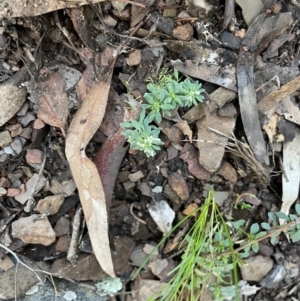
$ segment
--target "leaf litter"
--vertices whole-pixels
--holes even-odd
[[[57,53],[53,66],[44,63],[42,70],[38,55],[34,58],[28,51],[28,45],[22,49],[26,58],[38,68],[38,73],[28,64],[31,81],[24,84],[32,102],[27,105],[25,88],[18,89],[19,81],[6,91],[5,84],[0,87],[6,100],[14,93],[12,111],[3,101],[3,145],[0,156],[3,167],[1,182],[5,204],[1,207],[0,224],[4,234],[2,239],[13,251],[18,247],[14,237],[19,237],[23,246],[36,242],[33,238],[45,245],[55,241],[57,249],[70,251],[67,234],[58,237],[53,229],[65,213],[73,220],[79,199],[73,196],[75,186],[63,190],[66,184],[72,186],[72,178],[61,146],[66,142],[65,151],[81,202],[88,230],[72,240],[72,250],[78,266],[67,264],[45,247],[40,254],[31,250],[32,256],[41,260],[49,258],[54,261],[52,268],[54,275],[77,280],[100,279],[108,275],[115,277],[133,270],[126,265],[136,242],[156,242],[174,226],[175,220],[201,204],[211,185],[217,190],[216,196],[226,191],[226,199],[221,207],[225,212],[236,197],[245,192],[244,203],[251,192],[260,196],[261,202],[252,202],[253,208],[248,219],[262,219],[260,212],[271,209],[280,190],[272,184],[282,187],[282,199],[275,205],[288,215],[298,195],[299,180],[297,176],[299,135],[298,80],[299,71],[284,52],[298,38],[291,7],[282,11],[282,6],[262,7],[260,0],[248,10],[245,6],[249,2],[241,3],[242,10],[226,0],[224,13],[220,6],[200,1],[189,2],[184,16],[175,21],[174,16],[182,12],[176,6],[160,15],[153,3],[112,2],[113,6],[94,5],[71,9],[72,3],[53,3],[46,9],[38,6],[32,7],[31,0],[23,11],[19,11],[21,2],[17,1],[2,11],[6,17],[37,15],[67,7],[72,10],[64,17],[70,24],[64,24],[54,12],[54,23],[61,29],[42,35],[43,31],[37,27],[32,35],[42,49],[45,42],[65,46],[64,56]],[[147,159],[142,153],[129,150],[121,133],[120,122],[137,118],[149,76],[154,81],[164,66],[177,68],[182,74],[202,81],[202,85],[207,91],[204,102],[188,110],[181,108],[178,114],[161,121],[163,148],[155,158]],[[150,262],[151,273],[166,282],[170,279],[167,275],[180,261],[178,245],[185,240],[184,233],[177,232],[170,248],[179,262],[167,257],[158,257]],[[207,21],[218,9],[227,18],[222,25],[219,21],[214,25],[240,36],[228,35],[239,47],[230,42],[225,45]],[[155,292],[162,283],[156,280],[148,280],[144,273],[139,280],[131,283],[145,299]],[[77,68],[78,62],[85,65],[79,84],[80,71],[71,86],[67,86],[69,76],[58,71],[65,65]],[[240,291],[247,296],[266,294],[255,279],[258,286],[243,284]],[[106,45],[118,45],[120,34],[125,37],[130,33],[128,52],[116,53],[116,49]],[[36,153],[42,145],[50,148],[44,154],[46,162],[45,171]],[[234,19],[242,16],[246,22],[243,36]],[[22,149],[30,144],[27,160],[22,166]],[[119,28],[121,18],[124,23],[132,21],[130,30]],[[275,72],[280,80],[278,87],[269,82]],[[79,233],[83,224],[73,222],[73,234]],[[40,120],[47,124],[39,128],[31,128],[31,124]],[[23,26],[30,31],[35,26],[25,19]],[[7,165],[12,155],[20,163]],[[47,227],[47,231],[38,226],[41,220]],[[150,20],[145,27],[143,18],[147,16]],[[18,200],[14,207],[6,201]],[[151,200],[154,192],[159,194],[155,201]],[[135,203],[130,215],[129,203]],[[32,114],[33,104],[38,119]],[[7,295],[0,285],[0,294]],[[76,48],[80,44],[89,48]],[[102,146],[96,151],[99,140]],[[212,298],[207,290],[207,300]],[[11,211],[21,212],[12,216]],[[8,231],[13,228],[11,239]],[[273,203],[267,199],[271,194]],[[19,59],[15,56],[8,62]],[[13,34],[7,31],[5,37]],[[288,252],[281,246],[281,252]],[[41,214],[36,214],[36,207]]]

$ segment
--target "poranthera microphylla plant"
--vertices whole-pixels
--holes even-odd
[[[125,130],[121,133],[127,140],[129,142],[132,149],[145,152],[146,156],[149,157],[154,156],[163,143],[159,137],[160,132],[160,128],[151,123],[154,121],[159,124],[162,120],[162,116],[170,116],[172,110],[176,110],[180,107],[189,107],[203,101],[203,95],[204,89],[201,88],[202,84],[197,81],[192,82],[188,77],[184,81],[180,81],[178,70],[175,69],[173,75],[166,75],[163,69],[156,84],[151,78],[147,87],[148,92],[143,95],[147,103],[142,104],[142,110],[138,120],[133,120],[121,123],[121,127]]]

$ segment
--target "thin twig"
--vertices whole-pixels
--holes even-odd
[[[67,259],[71,262],[72,265],[76,265],[77,263],[77,249],[78,241],[80,230],[81,218],[82,212],[82,208],[80,207],[76,212],[74,218],[72,226],[72,234],[70,244],[67,255]]]
[[[147,223],[143,220],[138,217],[134,214],[133,209],[135,205],[135,203],[132,203],[130,206],[130,212],[133,217],[138,221],[141,223],[146,225]]]

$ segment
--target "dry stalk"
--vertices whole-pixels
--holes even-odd
[[[80,232],[81,217],[82,213],[82,208],[80,207],[76,212],[74,218],[72,226],[72,234],[70,244],[67,255],[67,259],[71,262],[72,265],[76,265],[77,263],[77,250],[78,240]]]
[[[263,166],[255,157],[249,145],[245,142],[237,140],[233,133],[232,136],[228,136],[222,133],[215,129],[207,127],[212,131],[224,137],[228,138],[228,140],[224,145],[226,150],[232,152],[236,156],[241,158],[245,162],[246,166],[251,172],[257,180],[263,184],[268,185],[270,182],[270,171]]]

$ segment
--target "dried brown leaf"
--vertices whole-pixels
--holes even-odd
[[[65,83],[61,75],[57,72],[46,70],[46,73],[42,76],[47,76],[46,80],[41,81],[37,83],[36,88],[31,93],[32,100],[36,102],[38,109],[38,117],[48,124],[60,128],[63,134],[65,135],[65,127],[68,114],[68,97],[64,90],[65,88]]]
[[[105,0],[74,0],[70,1],[52,0],[50,1],[37,3],[36,1],[20,0],[16,0],[14,1],[8,1],[10,2],[2,1],[0,3],[0,16],[1,20],[5,16],[10,18],[21,17],[35,16],[45,14],[49,12],[67,8],[76,7],[79,5],[84,5],[94,3],[102,2]],[[141,3],[134,4],[143,7],[145,6]]]
[[[108,47],[103,54],[103,65],[106,61],[106,67],[103,68],[100,80],[95,82],[82,105],[71,122],[66,141],[66,155],[70,165],[74,180],[77,186],[93,248],[96,257],[103,270],[112,277],[115,277],[109,244],[107,212],[105,196],[103,185],[96,166],[93,162],[86,157],[85,149],[90,140],[99,127],[104,116],[108,97],[116,52]]]

